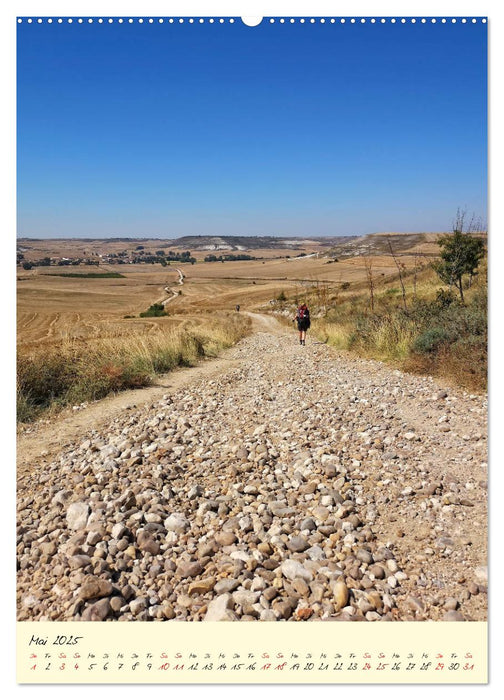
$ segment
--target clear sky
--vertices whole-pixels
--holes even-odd
[[[259,27],[246,27],[238,18],[234,24],[165,23],[87,23],[18,24],[17,98],[18,102],[18,236],[44,237],[175,236],[213,234],[302,236],[347,235],[384,231],[448,231],[458,207],[487,219],[487,112],[486,23],[361,23],[271,24],[265,19]]]

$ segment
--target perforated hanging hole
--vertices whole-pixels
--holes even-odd
[[[248,16],[246,17],[242,17],[241,19],[244,24],[250,27],[254,27],[259,25],[262,21],[263,17],[252,17]]]

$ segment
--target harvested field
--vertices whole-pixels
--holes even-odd
[[[350,284],[352,292],[366,286],[366,259],[361,254],[336,260],[328,254],[329,247],[321,242],[311,241],[302,247],[251,249],[240,251],[264,259],[218,262],[202,262],[207,254],[225,254],[231,251],[205,249],[190,253],[198,259],[196,264],[172,262],[164,267],[158,264],[122,264],[80,265],[76,267],[39,267],[18,271],[17,316],[18,345],[22,347],[57,343],[68,340],[89,340],[133,334],[151,333],[168,325],[177,325],[185,319],[213,310],[233,310],[237,303],[242,309],[263,310],[280,295],[297,298],[322,285],[328,295],[341,293],[341,285]],[[45,258],[87,256],[98,261],[102,257],[124,251],[134,252],[140,245],[146,251],[169,250],[180,253],[169,241],[139,240],[35,240],[23,239],[18,246],[26,261]],[[405,234],[404,243],[401,247],[400,261],[406,270],[428,263],[431,255],[437,250],[436,239],[438,234],[421,234],[414,236]],[[369,257],[376,286],[398,272],[390,253]],[[163,303],[170,317],[142,320],[137,316],[155,303]],[[98,278],[53,276],[57,274],[75,274],[120,273],[122,278]],[[365,238],[383,243],[379,234]],[[406,250],[406,244],[414,246]],[[184,276],[180,285],[180,273]]]

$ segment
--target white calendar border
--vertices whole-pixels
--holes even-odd
[[[137,16],[283,16],[300,16],[307,13],[313,16],[374,16],[378,12],[384,16],[473,16],[489,16],[491,71],[491,154],[489,174],[491,199],[490,226],[493,254],[501,258],[499,236],[492,237],[492,230],[498,231],[498,224],[503,222],[499,200],[500,180],[498,154],[502,154],[501,139],[496,124],[503,123],[502,98],[497,83],[496,66],[503,64],[502,10],[490,2],[404,2],[312,2],[308,3],[292,2],[173,2],[145,1],[141,3],[108,1],[42,2],[34,0],[10,3],[1,9],[3,21],[0,25],[4,50],[2,70],[4,93],[10,94],[13,102],[14,46],[12,23],[16,15],[50,16],[60,14],[64,16],[80,14],[87,16],[114,15],[128,13]],[[4,237],[15,236],[15,188],[12,176],[14,151],[12,137],[15,116],[11,101],[4,119],[2,152],[7,155],[2,182]],[[502,625],[501,612],[490,609],[490,685],[478,688],[477,692],[493,694],[502,689],[502,663],[498,660],[495,646],[496,632]],[[8,688],[9,697],[37,693],[37,697],[66,697],[70,694],[68,686],[34,687],[14,685],[14,662],[8,662],[1,685]],[[428,694],[434,697],[447,694],[445,688],[414,686],[373,688],[373,696],[392,697],[406,693],[413,697]],[[503,378],[491,356],[491,437],[498,425],[499,413],[492,396],[499,396]],[[252,697],[257,691],[255,686],[215,686],[206,688],[205,693],[211,697],[234,697],[238,691],[241,697]],[[4,472],[12,472],[16,460],[12,415],[4,424],[8,446]],[[502,493],[502,478],[498,473],[497,447],[491,439],[491,487],[498,493]],[[15,519],[14,509],[15,475],[5,474],[12,500],[3,515],[8,515],[9,530]],[[501,571],[497,571],[498,557],[491,534],[491,580],[500,580]],[[14,610],[7,608],[7,616],[9,620],[7,646],[14,652],[13,636],[15,632]],[[2,587],[4,605],[15,600],[15,583],[10,579]],[[98,687],[72,686],[72,697],[83,697],[91,692],[102,695]],[[311,687],[306,685],[298,688],[290,686],[288,691],[291,698],[304,697]],[[138,697],[138,686],[120,686],[121,697]],[[4,298],[13,298],[12,278],[3,279]],[[456,686],[457,697],[474,696],[475,688]],[[148,692],[165,696],[169,692],[165,687],[149,686]],[[12,309],[8,312],[9,328],[15,332],[14,313]],[[489,533],[500,531],[492,514]],[[491,312],[491,328],[497,328],[499,318]],[[328,692],[321,686],[312,686],[316,692]],[[14,249],[15,241],[10,239],[6,249]],[[492,285],[491,290],[492,297],[501,293]],[[271,688],[271,694],[277,696],[278,688]],[[269,694],[265,685],[258,692]],[[492,308],[501,307],[494,298]],[[7,570],[14,558],[7,558]],[[499,341],[495,331],[493,341]],[[8,351],[13,358],[13,346]],[[111,692],[105,688],[103,694]]]

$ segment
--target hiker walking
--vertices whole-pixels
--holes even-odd
[[[299,333],[299,339],[300,345],[305,345],[306,336],[306,332],[311,325],[310,320],[310,313],[307,305],[303,303],[299,306],[293,319],[293,321],[297,321],[297,325]]]

